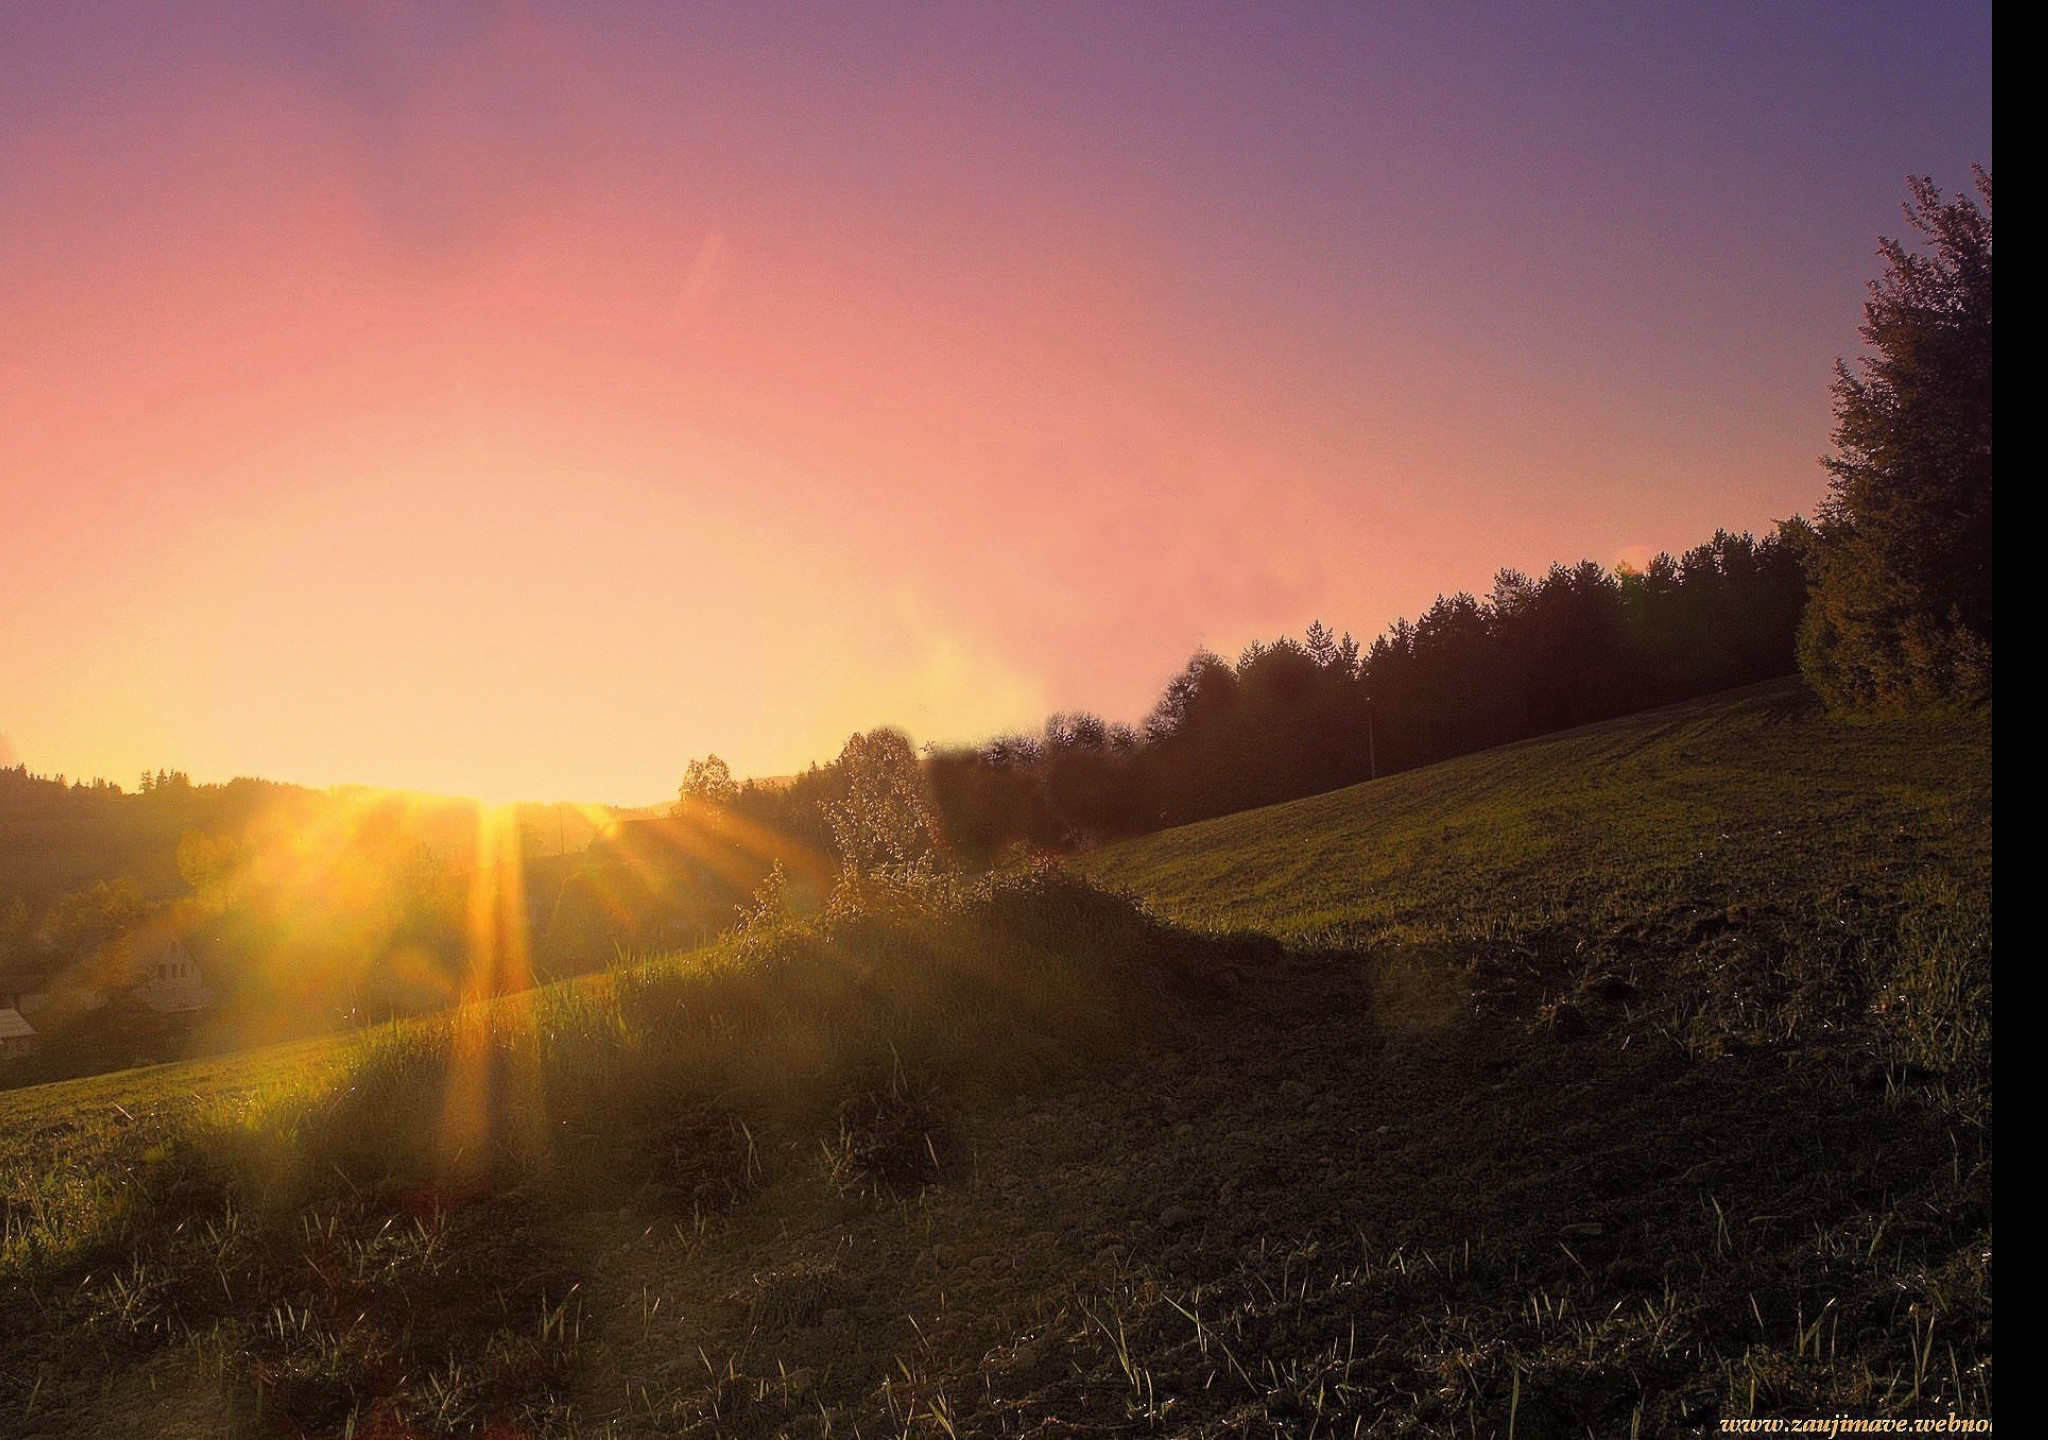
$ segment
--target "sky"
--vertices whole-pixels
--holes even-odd
[[[787,773],[880,723],[929,741],[971,740],[1078,708],[1136,721],[1197,645],[1227,653],[1319,619],[1363,637],[1507,566],[1628,561],[1811,510],[1823,489],[1832,360],[1850,352],[1879,233],[1896,233],[1909,172],[1957,189],[1992,158],[1990,4],[1045,4],[97,3],[0,0],[0,763],[129,783],[145,767],[518,798],[645,803],[673,790],[687,757],[716,751],[742,773]]]

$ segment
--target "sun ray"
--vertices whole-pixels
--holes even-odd
[[[525,909],[525,885],[516,810],[510,805],[479,805],[475,861],[470,879],[461,1001],[450,1020],[447,1086],[441,1116],[441,1153],[446,1176],[458,1185],[488,1173],[500,1146],[515,1148],[545,1134],[543,1100],[535,1066],[533,983]]]

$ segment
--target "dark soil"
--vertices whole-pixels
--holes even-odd
[[[1477,999],[1469,965],[1444,953],[1284,958],[1246,981],[1202,1047],[1144,1057],[1122,1075],[952,1116],[941,1183],[879,1202],[829,1197],[800,1142],[770,1158],[771,1187],[720,1230],[685,1245],[669,1225],[646,1225],[594,1264],[589,1306],[603,1333],[576,1386],[576,1410],[612,1420],[620,1434],[1432,1434],[1703,1434],[1722,1413],[1989,1413],[1990,1136],[1953,1118],[1930,1089],[1865,1086],[1853,1053],[1754,1049],[1700,1061],[1662,1037],[1631,983],[1598,978],[1565,1024],[1515,995]]]

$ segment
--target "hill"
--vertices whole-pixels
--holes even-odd
[[[1672,911],[1719,905],[1802,907],[1841,889],[1910,891],[1940,881],[1981,885],[1987,907],[1991,845],[1991,721],[1932,719],[1851,725],[1826,720],[1797,680],[1778,681],[1508,746],[1298,801],[1194,824],[1109,847],[1087,858],[1082,867],[1107,884],[1131,887],[1163,914],[1196,928],[1260,930],[1296,942],[1355,947],[1395,942],[1477,940],[1500,934],[1528,937],[1566,926],[1575,945],[1605,928],[1652,925]]]
[[[1172,925],[1053,871],[877,896],[818,920],[760,920],[713,950],[335,1044],[0,1095],[0,1429],[27,1434],[1192,1435],[1705,1434],[1717,1417],[1798,1413],[1991,1414],[1990,722],[1972,719],[1837,725],[1783,684],[1692,703],[1106,849],[1076,867],[1132,890]]]
[[[0,1064],[0,1088],[94,1073],[147,1058],[192,1058],[269,1039],[305,1036],[449,1006],[474,955],[469,923],[476,903],[516,890],[526,958],[517,981],[588,973],[618,951],[659,949],[728,919],[752,884],[689,885],[663,867],[624,873],[604,841],[619,830],[614,811],[570,804],[487,806],[479,801],[356,787],[316,790],[244,778],[214,786],[176,775],[131,794],[106,784],[74,785],[16,767],[0,769],[0,1006],[20,1000],[34,1031],[32,1056]],[[145,939],[175,934],[208,995],[203,1006],[174,1013],[134,1001],[123,954]]]

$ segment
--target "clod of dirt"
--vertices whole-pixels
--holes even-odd
[[[734,1298],[746,1304],[750,1322],[759,1327],[773,1329],[817,1324],[829,1310],[842,1306],[858,1292],[835,1266],[799,1261],[755,1277],[749,1290]]]
[[[1594,980],[1588,987],[1590,993],[1603,1002],[1612,1003],[1624,1003],[1634,998],[1638,993],[1637,988],[1632,982],[1618,975],[1606,974]]]
[[[1539,1014],[1539,1028],[1554,1039],[1561,1040],[1579,1038],[1591,1033],[1592,1027],[1581,1008],[1567,1001],[1559,1001],[1543,1009]]]
[[[680,1204],[711,1210],[730,1209],[759,1187],[764,1174],[751,1131],[735,1114],[714,1106],[701,1106],[685,1111],[667,1128],[663,1188]]]
[[[883,1083],[868,1087],[847,1098],[839,1107],[837,1139],[827,1145],[828,1167],[833,1184],[845,1193],[881,1193],[916,1189],[935,1182],[940,1176],[939,1141],[943,1124],[933,1095],[925,1084],[898,1071]]]

